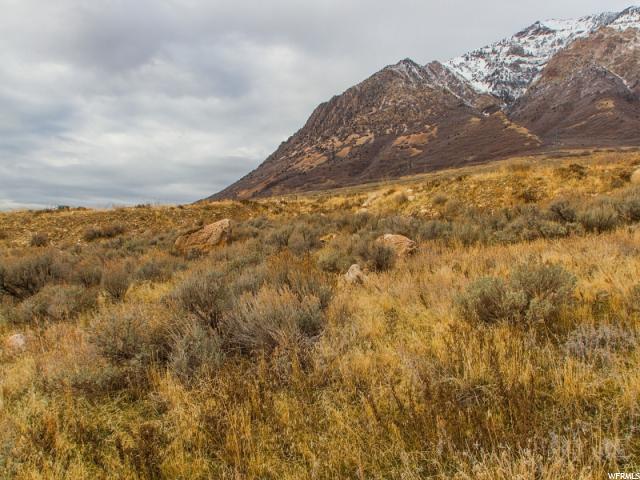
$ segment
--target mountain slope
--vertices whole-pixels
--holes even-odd
[[[569,146],[592,145],[595,138],[601,146],[640,144],[640,30],[634,29],[620,30],[607,27],[586,38],[577,41],[553,58],[536,81],[516,103],[510,113],[511,118],[535,132],[550,144]]]
[[[607,13],[583,17],[576,20],[550,20],[537,22],[513,36],[453,59],[445,63],[447,67],[469,82],[476,91],[495,95],[507,104],[512,103],[524,94],[530,84],[539,74],[550,59],[577,39],[587,37],[603,27],[608,26],[613,29],[622,30],[627,28],[640,26],[640,7],[632,7],[620,13]]]
[[[552,20],[536,23],[512,37],[445,63],[435,62],[422,66],[408,59],[387,67],[352,88],[317,107],[303,128],[285,142],[258,168],[210,199],[246,198],[299,191],[325,189],[487,161],[515,154],[530,153],[541,148],[639,145],[638,98],[640,87],[640,8],[632,7],[620,13],[608,13],[572,20]]]
[[[218,194],[214,198],[235,197],[240,198],[313,188],[327,188],[436,169],[449,165],[479,162],[496,154],[496,144],[504,155],[537,144],[538,140],[519,128],[513,127],[502,113],[482,114],[481,108],[492,103],[492,99],[477,93],[437,62],[423,67],[408,59],[385,68],[368,79],[318,107],[301,130],[283,144],[258,169]]]

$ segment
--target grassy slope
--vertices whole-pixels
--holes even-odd
[[[636,470],[640,461],[638,422],[640,391],[640,350],[635,347],[640,325],[634,287],[640,280],[640,230],[634,221],[597,234],[580,231],[550,239],[496,241],[484,237],[475,219],[526,203],[545,209],[554,199],[567,198],[580,208],[601,195],[613,197],[632,188],[627,180],[640,161],[638,152],[603,152],[557,159],[516,159],[494,165],[430,175],[337,192],[252,202],[93,211],[0,213],[1,247],[5,264],[41,251],[62,252],[86,261],[96,257],[105,273],[124,264],[131,273],[152,260],[170,266],[168,274],[150,278],[137,272],[123,302],[109,300],[100,286],[95,286],[96,304],[78,313],[57,316],[49,310],[32,321],[23,303],[4,295],[0,339],[18,331],[27,334],[27,351],[20,353],[0,352],[0,470],[6,478],[441,478],[454,474],[467,478],[602,478],[605,471]],[[322,333],[309,339],[286,338],[273,349],[245,351],[223,347],[224,360],[199,362],[185,374],[173,345],[187,338],[193,315],[172,300],[171,292],[203,270],[227,272],[230,286],[250,281],[241,274],[257,275],[264,264],[267,284],[283,270],[307,271],[333,289],[332,300],[322,314]],[[353,241],[351,232],[365,201],[368,213],[381,218],[411,217],[465,222],[451,237],[420,241],[418,253],[387,270],[369,273],[365,286],[344,286],[338,273],[324,273],[319,268],[331,248],[308,239],[297,249],[286,227],[307,217],[324,226],[310,233],[338,233],[335,250]],[[550,323],[523,325],[504,322],[489,325],[465,320],[454,307],[456,295],[481,276],[507,277],[516,265],[559,264],[577,278],[573,301]],[[178,231],[225,217],[234,218],[242,234],[208,258],[186,259],[174,256],[170,246]],[[120,333],[104,335],[107,324],[132,313],[147,322],[132,332],[131,356],[111,354],[104,341],[122,342]],[[87,243],[82,237],[86,228],[116,223],[126,227],[124,236]],[[31,235],[48,232],[50,247],[29,247]],[[156,350],[146,357],[148,345],[168,344],[168,361]],[[166,332],[156,325],[167,325],[166,339],[158,342],[149,332]],[[246,292],[235,300],[246,304],[256,297]],[[277,233],[284,229],[290,239],[279,242]],[[73,283],[71,273],[55,284]]]

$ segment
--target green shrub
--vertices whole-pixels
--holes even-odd
[[[510,276],[510,289],[519,294],[523,295],[525,301],[522,305],[521,315],[527,322],[543,322],[555,319],[559,313],[561,308],[569,302],[574,292],[576,280],[574,276],[568,272],[560,265],[523,265],[514,269]]]
[[[623,196],[617,205],[617,209],[624,220],[631,223],[640,221],[640,190],[635,189]]]
[[[308,225],[300,224],[294,228],[289,237],[287,243],[290,250],[294,253],[300,255],[307,253],[321,246],[321,243],[319,239],[320,235],[318,231],[310,228]]]
[[[223,363],[224,357],[222,340],[216,332],[196,321],[184,324],[177,333],[173,334],[172,349],[169,358],[169,368],[182,382],[189,383],[201,374],[212,374]]]
[[[424,240],[449,239],[453,231],[453,227],[450,222],[435,220],[431,220],[420,225],[417,234],[417,238]]]
[[[549,212],[551,213],[552,219],[557,221],[571,223],[575,222],[577,219],[577,215],[575,210],[569,202],[565,200],[560,200],[552,203],[549,207]]]
[[[395,265],[396,259],[396,255],[393,249],[385,245],[382,245],[376,242],[372,242],[369,247],[365,259],[369,267],[370,268],[375,271],[381,272],[389,270]]]
[[[514,268],[507,282],[499,278],[489,277],[481,278],[473,282],[455,299],[458,309],[464,319],[471,322],[494,323],[499,321],[522,322],[529,324],[550,322],[556,319],[562,307],[570,302],[575,286],[575,277],[558,265],[525,265]]]
[[[505,283],[501,278],[487,277],[483,277],[473,282],[468,286],[463,294],[459,295],[456,299],[457,306],[463,318],[467,321],[489,323],[495,323],[509,318],[511,314],[508,298],[508,291]]]
[[[176,271],[186,269],[186,265],[175,258],[164,255],[159,255],[148,259],[141,265],[138,268],[135,275],[138,280],[157,281],[168,281]]]
[[[279,249],[286,247],[288,244],[289,237],[293,230],[293,226],[289,225],[284,225],[286,226],[281,226],[275,229],[268,234],[265,240],[267,244],[275,247]]]
[[[71,319],[79,314],[96,308],[97,304],[97,292],[95,289],[89,290],[77,285],[47,285],[37,293],[22,302],[17,310],[17,318],[24,323],[29,323],[48,320],[60,321]]]
[[[578,222],[584,227],[586,231],[600,233],[614,229],[619,224],[619,215],[616,209],[611,204],[605,203],[604,204],[596,205],[582,212],[578,215]]]
[[[147,365],[155,362],[162,363],[166,362],[169,357],[171,349],[171,326],[173,322],[168,312],[155,307],[139,305],[121,305],[102,312],[94,317],[90,327],[90,339],[104,357],[115,363],[135,362],[141,365]]]
[[[195,316],[204,324],[212,328],[216,328],[221,320],[223,315],[229,306],[231,298],[227,284],[227,280],[222,273],[212,270],[207,271],[197,271],[176,288],[173,294],[182,308]]]
[[[355,261],[355,257],[351,254],[342,250],[334,244],[320,251],[317,258],[319,268],[326,272],[336,273],[345,272]]]
[[[470,246],[482,242],[485,236],[483,229],[479,226],[469,222],[462,223],[453,223],[452,238],[459,241],[463,246]]]
[[[318,335],[323,323],[323,315],[320,301],[317,297],[310,295],[300,298],[287,288],[278,290],[265,285],[256,295],[246,294],[236,301],[233,308],[221,326],[225,341],[229,348],[245,353],[270,352],[276,348],[294,344],[301,345]]]

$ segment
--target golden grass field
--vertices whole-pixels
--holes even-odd
[[[93,479],[103,478],[410,479],[434,478],[503,479],[607,478],[607,472],[640,471],[640,194],[633,175],[640,164],[640,151],[567,152],[564,156],[523,158],[347,189],[251,201],[93,210],[73,209],[0,212],[0,478]],[[233,235],[207,255],[177,252],[172,245],[179,234],[224,218],[233,220]],[[417,253],[403,258],[374,242],[382,233],[400,233],[418,242]],[[365,269],[364,284],[348,284],[342,277],[353,262]],[[23,335],[24,347],[10,343],[16,334]]]

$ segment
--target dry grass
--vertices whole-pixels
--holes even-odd
[[[606,478],[606,472],[640,469],[638,421],[640,413],[640,215],[635,214],[640,192],[628,180],[640,158],[638,152],[604,152],[532,162],[525,159],[336,192],[244,203],[230,202],[176,207],[0,213],[0,478],[271,478],[278,479],[561,478]],[[171,246],[179,232],[226,217],[237,223],[230,243],[201,258],[180,258]],[[419,241],[418,253],[377,268],[373,242],[381,233],[402,233]],[[348,287],[340,278],[353,261],[368,267],[366,282]],[[86,239],[88,228],[107,231],[111,225],[122,225],[117,234]],[[15,333],[25,334],[26,349],[9,348],[7,340]],[[47,247],[31,243],[35,232],[48,235]],[[608,221],[605,209],[615,213],[615,223]]]

